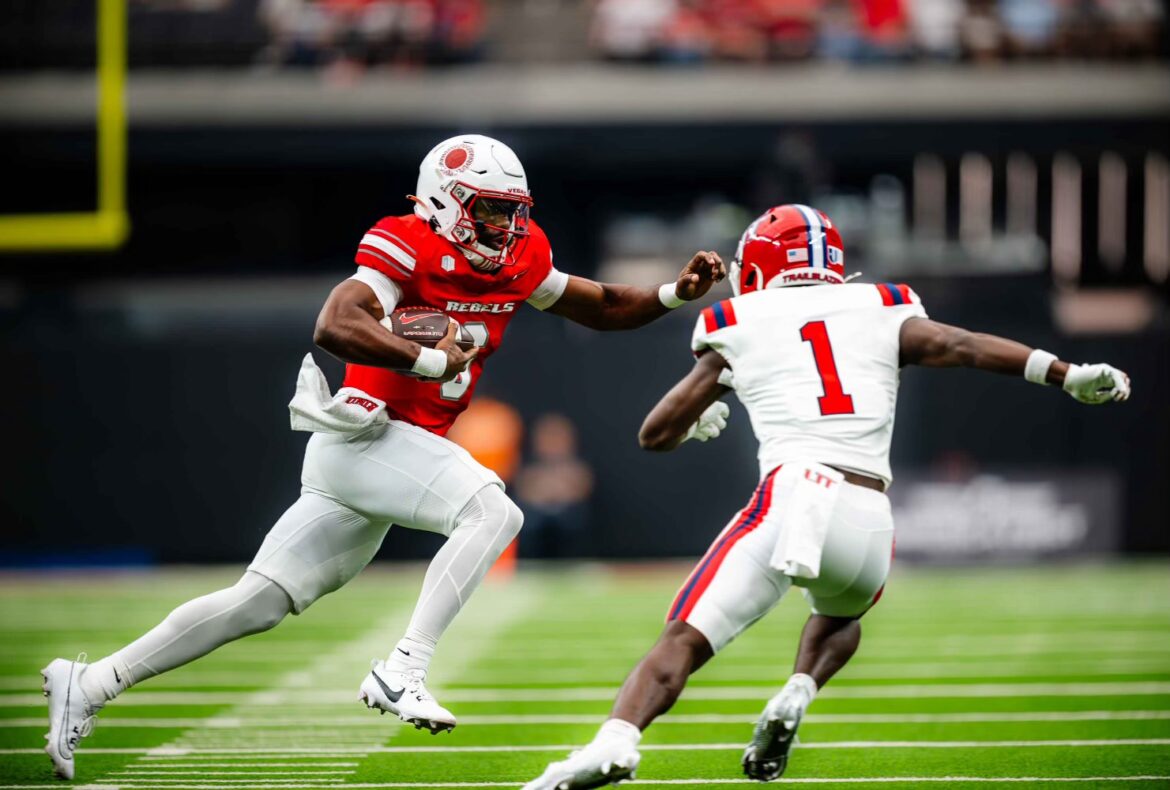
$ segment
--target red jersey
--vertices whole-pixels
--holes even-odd
[[[457,247],[431,230],[425,221],[414,215],[382,218],[362,239],[356,255],[356,262],[390,277],[404,293],[399,307],[427,306],[449,313],[466,327],[481,349],[467,371],[454,380],[443,384],[422,381],[381,367],[347,364],[344,386],[357,388],[387,403],[388,415],[444,436],[469,403],[487,358],[498,348],[510,320],[552,270],[551,248],[544,232],[533,222],[529,222],[529,235],[516,262],[489,274],[473,268]]]

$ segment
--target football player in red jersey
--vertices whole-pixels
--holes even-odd
[[[556,271],[547,237],[528,216],[533,204],[522,165],[509,146],[481,135],[463,135],[441,142],[422,160],[413,215],[383,218],[360,239],[356,273],[333,290],[320,315],[313,340],[348,363],[344,386],[333,398],[310,356],[304,361],[291,409],[294,428],[311,431],[302,474],[302,494],[272,529],[238,584],[185,603],[140,639],[93,664],[56,659],[43,672],[51,719],[47,750],[60,777],[73,778],[75,748],[92,727],[97,710],[133,684],[189,662],[236,638],[268,629],[349,581],[374,557],[391,524],[435,532],[448,537],[428,568],[418,603],[405,635],[361,683],[359,697],[365,704],[437,733],[454,728],[456,721],[428,692],[423,681],[438,640],[522,523],[521,512],[504,493],[500,479],[443,436],[469,402],[485,361],[498,348],[509,321],[524,303],[598,330],[636,329],[706,292],[726,274],[718,254],[699,251],[674,281],[656,289],[604,284]],[[431,306],[457,317],[474,339],[476,348],[464,352],[455,344],[454,329],[432,349],[389,332],[382,322],[399,306]]]

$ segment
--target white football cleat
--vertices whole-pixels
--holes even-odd
[[[753,736],[743,755],[742,762],[744,773],[750,778],[762,782],[771,781],[781,776],[786,767],[789,753],[796,740],[796,733],[809,699],[799,688],[786,687],[769,701],[755,725]]]
[[[384,714],[388,712],[396,715],[404,722],[414,725],[416,729],[427,728],[433,734],[454,729],[456,725],[456,718],[438,703],[425,687],[426,671],[421,669],[412,669],[405,672],[396,672],[387,670],[383,661],[376,660],[372,662],[372,669],[360,686],[358,699],[371,709],[378,709]]]
[[[90,734],[96,723],[96,715],[104,703],[92,703],[82,690],[79,681],[81,675],[88,667],[82,653],[75,662],[57,658],[42,670],[43,691],[48,700],[50,729],[46,737],[47,743],[45,750],[52,760],[57,777],[72,781],[74,775],[74,753],[81,739]]]
[[[640,760],[640,753],[628,743],[618,738],[605,738],[591,743],[583,749],[573,752],[566,760],[550,764],[541,776],[525,785],[523,790],[587,790],[621,782],[627,779],[633,779]]]

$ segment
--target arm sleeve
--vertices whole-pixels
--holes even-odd
[[[528,304],[543,312],[557,302],[563,294],[569,281],[569,276],[552,267],[548,274],[527,299]]]
[[[385,315],[390,315],[402,300],[403,294],[401,287],[395,282],[381,272],[371,268],[359,266],[356,272],[350,278],[364,283],[371,288],[382,307]]]
[[[387,218],[378,223],[361,238],[355,258],[356,263],[381,273],[391,280],[402,283],[408,281],[413,274],[417,261],[417,251],[408,239],[408,235],[400,228],[398,218]]]

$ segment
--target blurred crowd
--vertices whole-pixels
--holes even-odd
[[[962,61],[979,63],[1033,59],[1136,60],[1167,55],[1166,0],[128,0],[130,67],[316,67],[341,76],[357,75],[370,66],[418,67],[492,60],[581,61],[593,57],[622,62],[681,64],[716,62],[785,62],[818,58],[834,62]],[[92,68],[94,0],[5,0],[0,3],[0,70],[39,68]]]
[[[324,66],[341,71],[359,71],[370,65],[387,64],[410,66],[474,61],[482,55],[485,15],[482,0],[260,0],[259,15],[269,34],[270,42],[261,55],[261,62],[275,65]]]
[[[802,60],[816,58],[857,63],[921,59],[983,62],[1043,58],[1141,59],[1158,54],[1165,12],[1161,0],[596,0],[591,29],[591,46],[602,58],[629,62],[690,63],[714,61],[760,62]]]

